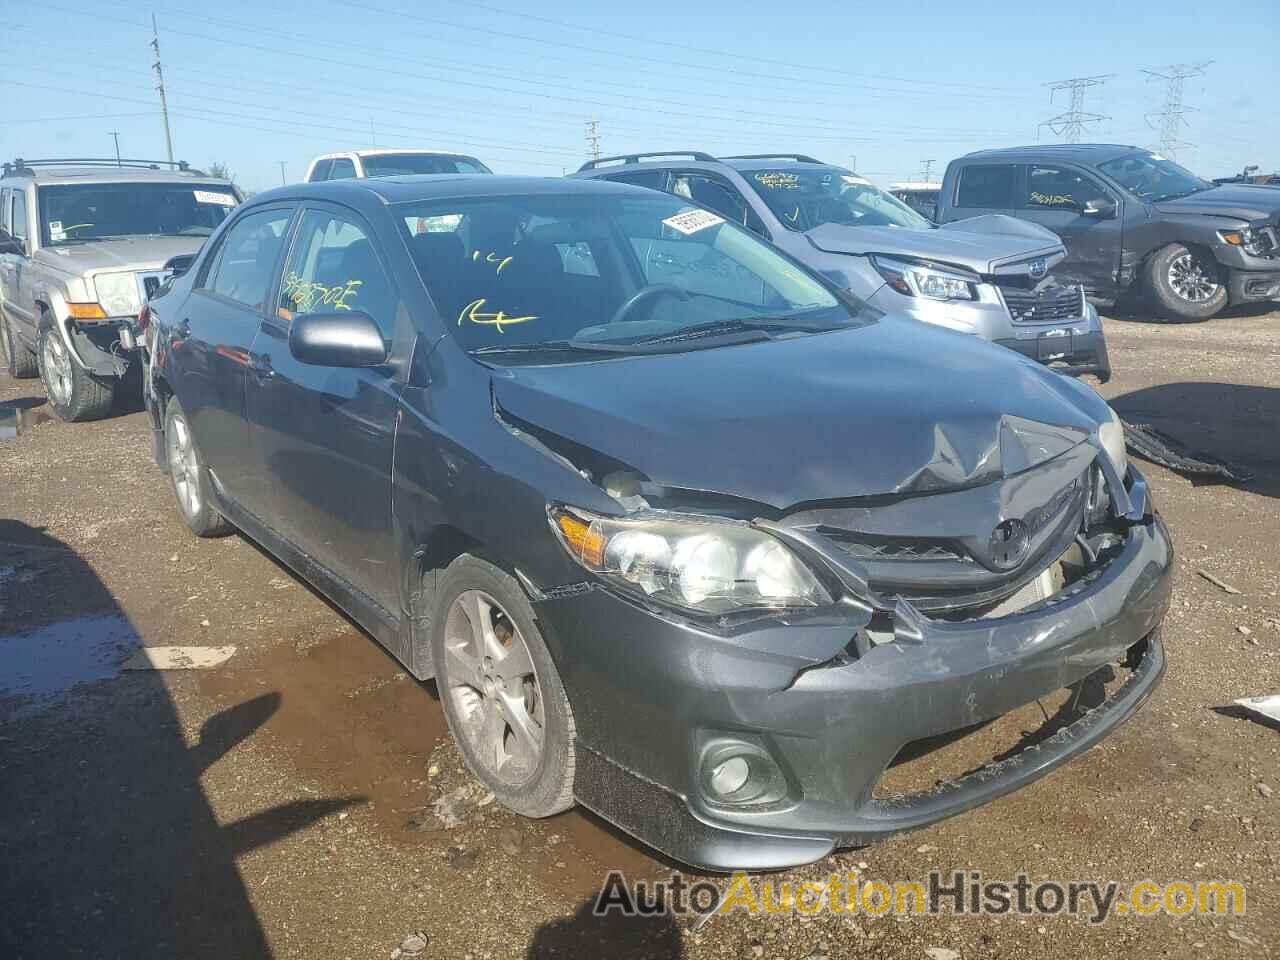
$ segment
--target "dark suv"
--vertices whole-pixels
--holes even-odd
[[[1065,281],[1083,284],[1090,296],[1113,300],[1131,292],[1144,294],[1163,316],[1186,321],[1210,319],[1228,305],[1280,299],[1280,189],[1250,184],[1218,185],[1198,177],[1164,157],[1135,146],[1085,144],[1007,148],[975,152],[949,163],[936,213],[940,224],[998,212],[1038,223],[1055,231],[1067,245],[1068,259],[1057,269]]]

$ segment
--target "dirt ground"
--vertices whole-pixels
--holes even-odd
[[[580,811],[533,823],[507,813],[471,786],[448,739],[434,685],[415,682],[365,634],[242,536],[204,542],[189,536],[151,459],[147,422],[136,406],[99,423],[65,425],[45,415],[39,381],[0,380],[0,954],[12,958],[380,958],[414,955],[423,933],[429,958],[720,958],[1273,957],[1280,949],[1280,728],[1252,721],[1230,706],[1235,698],[1280,688],[1280,313],[1252,310],[1191,326],[1107,320],[1115,378],[1101,389],[1126,419],[1148,423],[1254,474],[1243,486],[1199,485],[1152,464],[1142,465],[1179,548],[1174,601],[1165,629],[1169,663],[1166,679],[1144,711],[1099,747],[1025,790],[948,822],[774,878],[813,881],[858,867],[866,879],[920,879],[932,869],[979,871],[987,878],[1121,881],[1236,879],[1248,889],[1246,917],[1117,917],[1100,926],[1069,918],[715,917],[699,931],[667,917],[595,920],[588,908],[608,869],[624,869],[629,879],[667,877],[676,867]],[[129,672],[118,667],[140,645],[236,645],[235,655],[214,670]],[[1240,592],[1228,593],[1198,572],[1203,570]]]

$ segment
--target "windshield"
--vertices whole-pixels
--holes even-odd
[[[185,183],[97,183],[42,186],[38,190],[42,245],[55,246],[109,238],[144,236],[176,236],[209,237],[239,201],[229,186]]]
[[[1154,202],[1179,198],[1212,188],[1213,184],[1196,176],[1177,164],[1157,154],[1144,153],[1125,156],[1098,164],[1098,169],[1116,181],[1128,191],[1141,199]]]
[[[729,342],[813,333],[863,323],[815,277],[745,230],[716,215],[662,193],[638,190],[629,195],[546,195],[490,197],[400,205],[398,219],[426,286],[454,336],[471,353],[504,362],[538,362],[558,351],[572,361],[580,353],[650,353],[703,348]]]
[[[881,190],[866,179],[838,168],[823,170],[763,170],[744,172],[744,176],[784,225],[793,230],[804,231],[829,223],[856,226],[884,226],[911,229],[930,229],[932,225],[927,220],[896,198]]]
[[[361,157],[361,162],[367,177],[426,174],[487,174],[492,172],[479,161],[472,157],[429,154],[379,154]]]

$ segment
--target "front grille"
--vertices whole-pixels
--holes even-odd
[[[882,537],[819,526],[818,531],[837,543],[844,550],[853,557],[860,560],[893,561],[962,561],[969,562],[970,558],[957,549],[943,542],[919,538]]]
[[[1081,287],[1050,284],[1035,291],[1005,283],[999,283],[998,287],[1013,321],[1017,323],[1044,323],[1068,321],[1082,317],[1084,310],[1083,291]]]

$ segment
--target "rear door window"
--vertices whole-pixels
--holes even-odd
[[[332,180],[356,178],[356,174],[354,164],[352,160],[348,158],[337,158],[332,161],[332,166],[327,179]]]
[[[290,323],[295,316],[310,313],[361,310],[371,316],[388,342],[394,333],[396,297],[385,268],[364,227],[352,219],[319,209],[310,209],[304,214],[287,262],[277,308],[277,318]]]
[[[955,203],[958,208],[1010,208],[1014,206],[1014,192],[1017,166],[1008,164],[994,165],[972,165],[962,168]]]
[[[244,305],[260,313],[265,309],[265,305],[292,213],[291,209],[273,209],[248,214],[231,226],[217,254],[217,261],[206,278],[206,290]]]
[[[333,159],[325,159],[317,161],[308,179],[309,182],[317,182],[329,179],[330,174],[333,164]]]

